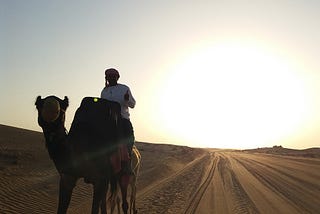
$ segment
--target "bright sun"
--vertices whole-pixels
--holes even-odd
[[[162,86],[159,104],[159,110],[161,114],[161,123],[165,126],[167,131],[178,140],[187,141],[196,146],[205,147],[228,148],[253,148],[269,145],[286,137],[296,130],[305,118],[307,110],[307,103],[305,99],[304,85],[298,75],[289,64],[279,58],[274,57],[270,52],[254,47],[243,46],[234,44],[230,45],[223,44],[211,46],[196,52],[173,66],[167,75]]]

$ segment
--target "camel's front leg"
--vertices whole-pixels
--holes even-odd
[[[70,202],[73,189],[75,187],[77,179],[76,177],[68,176],[70,175],[60,174],[59,194],[59,202],[57,214],[63,214],[67,213],[67,210]]]
[[[108,185],[108,180],[106,180],[105,183],[105,190],[103,194],[102,193],[102,197],[100,205],[100,210],[101,214],[107,214],[107,207],[106,200],[107,200],[106,198],[108,190],[108,186],[107,183]]]
[[[94,181],[93,185],[94,189],[92,205],[92,208],[91,213],[94,214],[98,214],[99,212],[99,208],[101,204],[103,198],[106,198],[103,196],[106,192],[106,181],[103,179],[95,181]]]

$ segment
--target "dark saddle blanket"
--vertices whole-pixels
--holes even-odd
[[[117,145],[120,141],[122,135],[121,114],[121,109],[120,105],[116,102],[108,101],[109,100],[93,97],[85,97],[82,101],[80,106],[77,110],[75,114],[74,119],[71,126],[68,137],[70,142],[81,151],[90,152],[98,152],[102,154],[110,154],[116,150]],[[76,143],[79,146],[75,146]]]

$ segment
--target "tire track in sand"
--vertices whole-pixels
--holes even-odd
[[[199,187],[192,198],[184,213],[187,214],[194,214],[199,212],[202,213],[207,213],[210,209],[210,213],[259,213],[257,208],[246,192],[233,169],[230,162],[229,157],[220,152],[216,152],[215,156],[212,160],[209,172],[205,180]],[[223,201],[225,209],[218,207],[214,207],[217,195],[218,188],[219,189],[224,192],[225,197]],[[208,199],[203,197],[208,193],[212,192],[214,196],[209,200],[213,200],[208,203]],[[218,178],[218,176],[221,181],[218,187],[214,185],[214,179]],[[210,204],[210,207],[205,207],[207,206],[203,204]],[[199,206],[200,210],[197,210]]]
[[[243,187],[236,174],[231,165],[229,157],[224,155],[223,153],[220,153],[221,156],[218,163],[218,171],[223,182],[224,188],[225,190],[229,190],[225,193],[230,195],[229,199],[232,199],[230,203],[230,208],[231,206],[232,213],[259,213],[259,212],[253,201],[251,199]]]
[[[199,187],[195,193],[191,198],[191,199],[185,211],[184,210],[184,214],[191,214],[196,213],[197,208],[206,190],[211,182],[213,178],[214,173],[216,168],[217,162],[219,162],[219,157],[213,157],[213,154],[211,154],[211,160],[212,158],[210,170],[207,176],[204,181]]]
[[[315,192],[319,192],[319,185],[317,186],[304,181],[300,178],[295,177],[276,168],[267,164],[252,159],[244,158],[237,158],[236,160],[244,167],[255,177],[277,195],[278,195],[286,201],[299,213],[315,213],[319,210],[319,205],[313,201],[316,197]],[[314,192],[310,192],[312,188]]]
[[[189,164],[184,168],[176,173],[144,191],[139,193],[137,199],[137,206],[140,213],[146,213],[150,214],[157,213],[163,213],[170,214],[183,213],[184,210],[193,194],[198,188],[208,170],[209,163],[210,163],[212,158],[209,153],[195,160]]]

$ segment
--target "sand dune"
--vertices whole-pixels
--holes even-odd
[[[234,151],[202,149],[198,149],[180,146],[145,143],[136,143],[142,155],[142,166],[140,175],[138,179],[138,189],[137,204],[139,212],[148,214],[157,213],[241,213],[319,213],[320,207],[320,162],[319,149],[315,148],[308,150],[293,150],[281,148],[266,148],[258,150]],[[0,213],[55,213],[57,207],[58,193],[58,175],[46,152],[42,133],[0,125]],[[92,194],[92,186],[79,180],[74,191],[70,207],[67,213],[90,213]]]

